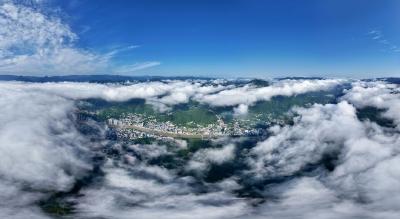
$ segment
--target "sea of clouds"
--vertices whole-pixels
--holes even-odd
[[[42,210],[39,203],[54,194],[72,191],[80,180],[100,171],[97,178],[66,199],[73,204],[72,218],[284,218],[398,218],[400,214],[400,118],[399,114],[400,98],[399,85],[381,81],[312,80],[301,79],[271,81],[269,86],[256,86],[249,83],[242,84],[228,83],[224,80],[171,80],[125,84],[4,82],[0,84],[0,218],[53,218]],[[100,130],[93,141],[76,127],[77,101],[94,98],[120,102],[135,98],[143,99],[161,111],[173,109],[174,105],[196,101],[211,107],[231,107],[233,113],[245,115],[249,107],[260,101],[269,101],[276,96],[290,96],[318,91],[324,91],[336,88],[344,84],[343,91],[334,104],[313,104],[303,108],[295,107],[291,110],[294,116],[293,123],[268,128],[269,137],[244,150],[240,148],[241,140],[225,138],[214,140],[218,147],[205,147],[192,154],[180,170],[165,168],[151,162],[154,158],[166,155],[174,156],[175,151],[188,146],[183,140],[175,147],[157,144],[146,145],[136,144],[125,148],[117,142],[111,142],[105,138],[105,124],[88,124]],[[357,110],[368,106],[382,110],[381,116],[393,122],[394,127],[384,127],[372,121],[358,119]],[[203,179],[213,166],[232,165],[239,162],[243,163],[243,167],[234,171],[231,176],[209,183]],[[257,198],[238,194],[242,189],[253,186],[258,192]],[[104,148],[116,151],[120,156],[113,157],[105,155]],[[103,162],[95,162],[94,157],[102,156]]]
[[[65,218],[110,218],[114,219],[135,218],[207,219],[234,218],[380,218],[396,219],[400,217],[400,86],[383,80],[369,81],[353,81],[333,79],[272,80],[269,85],[259,86],[250,82],[233,83],[226,80],[169,80],[124,84],[74,83],[70,82],[50,83],[0,82],[0,218],[21,219],[31,218],[38,219],[57,217],[44,211],[43,203],[57,197],[73,207]],[[127,146],[107,139],[107,125],[88,120],[86,125],[97,131],[90,136],[78,128],[76,114],[79,101],[96,98],[111,102],[123,102],[132,99],[142,99],[161,112],[170,111],[177,105],[195,101],[210,107],[229,107],[235,116],[245,117],[251,107],[261,101],[268,101],[277,96],[289,97],[314,92],[327,91],[337,88],[342,89],[342,93],[332,104],[312,104],[306,107],[295,107],[290,111],[294,116],[293,123],[268,128],[269,137],[256,142],[250,147],[243,147],[245,139],[224,138],[215,140],[192,154],[185,160],[177,160],[181,167],[168,169],[152,162],[163,156],[176,156],[177,151],[187,147],[187,142],[180,140],[175,146],[156,144],[147,145],[137,144]],[[108,73],[129,74],[135,71],[160,65],[158,61],[133,62],[120,66],[113,61],[119,54],[136,49],[138,45],[118,46],[106,52],[97,52],[77,46],[78,36],[67,23],[59,9],[50,7],[51,1],[41,0],[0,0],[0,74],[48,75]],[[366,106],[382,110],[381,116],[394,124],[389,127],[380,125],[373,121],[359,119],[357,112]],[[227,168],[217,174],[226,176],[211,180],[206,180],[215,167]]]

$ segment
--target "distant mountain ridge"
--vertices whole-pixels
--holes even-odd
[[[133,76],[111,75],[75,75],[53,76],[29,76],[7,75],[0,75],[0,81],[12,81],[35,82],[81,82],[104,83],[118,82],[137,81],[155,81],[169,79],[181,80],[192,79],[213,79],[215,78],[207,77],[181,76],[166,77],[162,76]]]

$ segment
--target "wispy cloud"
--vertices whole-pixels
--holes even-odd
[[[59,74],[84,74],[118,72],[116,69],[132,69],[126,73],[160,64],[159,62],[129,63],[125,66],[116,65],[113,60],[119,53],[128,51],[139,47],[138,45],[134,45],[123,47],[117,47],[110,51],[101,53],[86,49],[80,48],[76,46],[79,36],[56,14],[49,15],[43,12],[40,6],[34,7],[13,3],[9,1],[0,2],[0,74],[56,75]]]
[[[137,71],[160,65],[162,63],[155,61],[148,61],[150,62],[137,63],[129,65],[125,65],[120,67],[114,70],[116,71],[113,72],[120,74],[128,74]]]
[[[373,30],[367,33],[369,34],[367,35],[371,36],[371,39],[376,41],[381,44],[384,45],[385,49],[386,49],[393,52],[400,52],[400,48],[396,45],[390,41],[386,39],[383,33],[379,30]]]

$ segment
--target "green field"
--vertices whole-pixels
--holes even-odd
[[[90,105],[89,110],[93,110],[97,111],[98,119],[105,120],[109,118],[122,118],[130,113],[135,114],[140,114],[146,116],[153,116],[156,120],[161,122],[170,121],[176,125],[181,126],[186,126],[188,127],[197,125],[206,126],[217,122],[217,118],[214,112],[207,108],[206,106],[197,104],[192,102],[188,104],[182,104],[174,107],[171,111],[163,112],[158,111],[151,105],[139,100],[133,100],[125,102],[118,102],[106,103],[102,101],[94,100],[87,100]]]

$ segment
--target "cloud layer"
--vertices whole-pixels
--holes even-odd
[[[10,82],[3,84],[3,86],[18,87],[25,90],[36,90],[43,91],[58,95],[63,97],[75,99],[100,98],[109,101],[125,101],[136,98],[143,99],[162,110],[166,110],[170,107],[177,104],[186,103],[192,100],[215,107],[224,106],[239,106],[235,111],[238,114],[246,114],[248,106],[260,101],[270,100],[273,96],[292,96],[308,92],[328,90],[344,82],[343,80],[324,79],[322,80],[285,80],[273,82],[271,86],[263,87],[256,87],[250,84],[240,87],[224,83],[223,79],[210,81],[202,80],[188,80],[184,81],[176,80],[170,80],[150,82],[136,83],[129,85],[84,83],[73,83],[69,82],[59,83],[42,83],[44,84],[30,83]]]
[[[124,101],[134,98],[141,98],[155,105],[168,107],[193,100],[211,106],[232,106],[232,112],[242,116],[255,101],[268,100],[277,95],[289,96],[312,91],[329,89],[342,82],[327,80],[293,80],[273,82],[269,87],[254,87],[249,84],[237,84],[220,81],[163,81],[126,84],[65,83],[38,83],[0,82],[0,218],[52,218],[38,204],[55,194],[71,193],[61,200],[73,204],[73,217],[78,218],[139,218],[279,218],[397,218],[400,213],[400,158],[399,154],[400,136],[398,126],[399,116],[396,112],[400,102],[398,85],[380,81],[365,82],[355,81],[332,104],[311,104],[304,108],[294,107],[291,111],[294,120],[284,125],[270,127],[266,130],[270,135],[263,139],[224,138],[215,140],[184,156],[179,155],[190,146],[182,140],[175,144],[125,144],[104,139],[108,128],[89,120],[87,125],[100,131],[95,135],[89,137],[80,131],[75,120],[76,101],[91,98],[98,98],[110,101]],[[384,127],[372,121],[359,119],[359,110],[367,106],[383,109],[383,116],[398,125],[393,127]],[[88,177],[97,177],[72,193],[71,189]],[[174,159],[173,167],[166,166],[156,161]],[[230,92],[234,93],[239,90],[248,98],[225,95]],[[209,174],[219,174],[220,178],[208,180]]]
[[[262,101],[269,100],[275,96],[291,96],[308,92],[315,91],[327,90],[339,84],[344,81],[334,79],[328,79],[324,80],[284,80],[274,83],[270,86],[262,87],[257,87],[250,85],[246,85],[242,87],[238,87],[231,89],[225,90],[218,93],[212,95],[202,96],[197,98],[200,102],[204,102],[214,106],[234,106],[242,104],[239,110],[243,111],[245,105],[252,105],[258,101]]]

